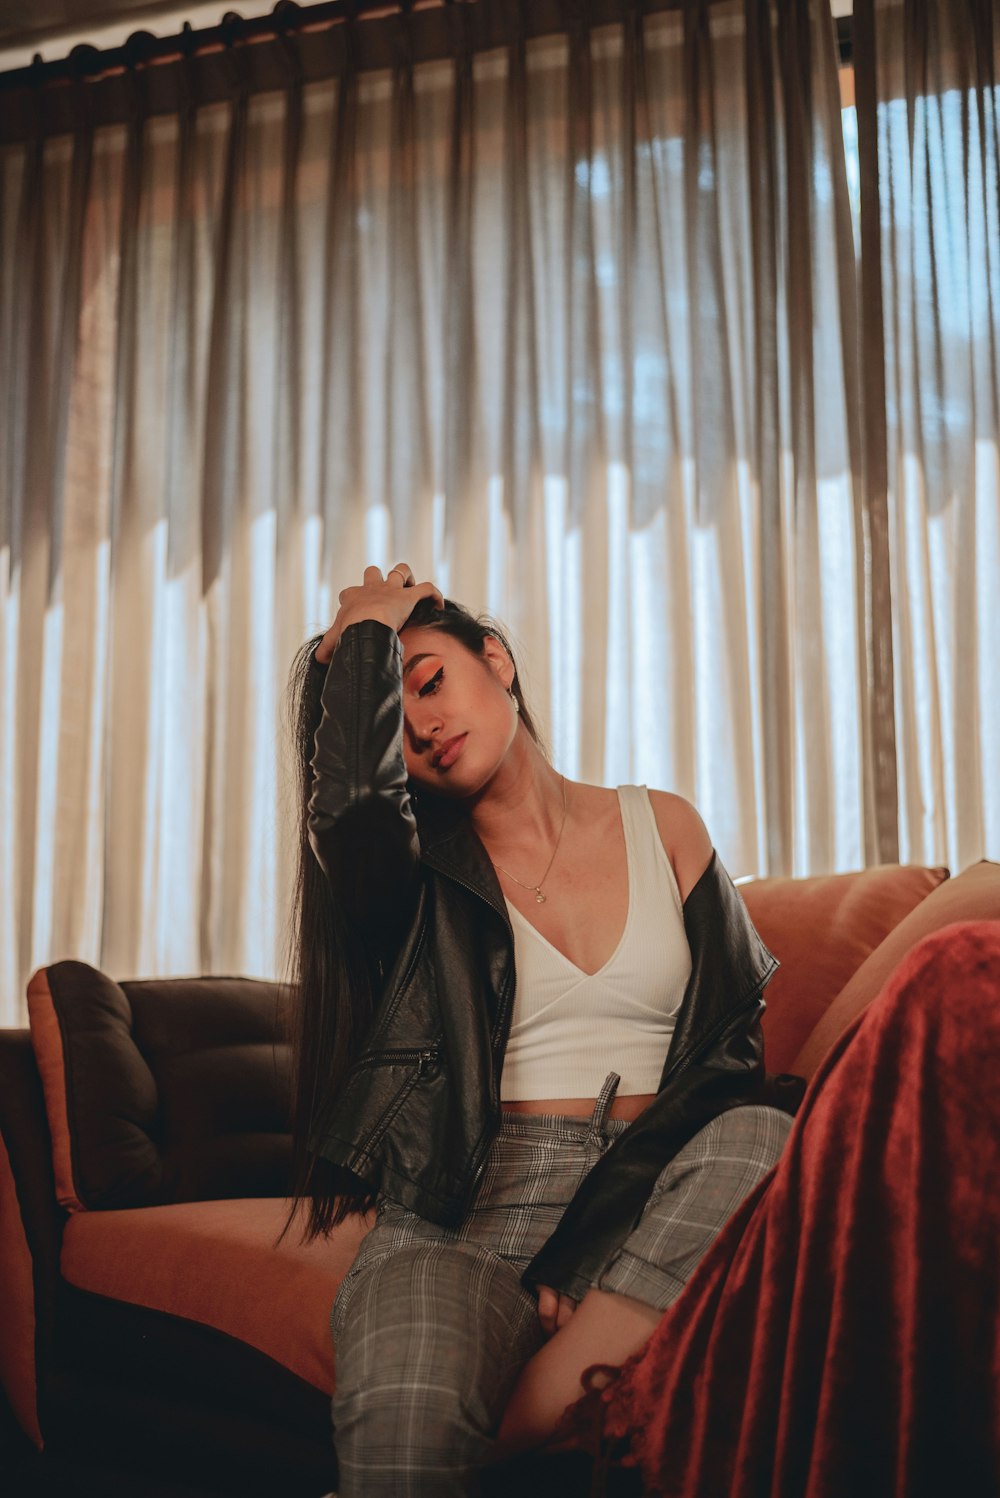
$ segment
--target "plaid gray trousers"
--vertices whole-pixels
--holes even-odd
[[[479,1494],[478,1471],[491,1460],[492,1441],[518,1372],[544,1342],[534,1296],[520,1284],[520,1275],[552,1231],[585,1174],[628,1123],[607,1118],[619,1078],[610,1073],[590,1119],[505,1113],[475,1204],[459,1229],[441,1228],[386,1200],[335,1298],[332,1321],[336,1358],[336,1386],[332,1409],[341,1498],[424,1498]],[[662,1170],[636,1228],[600,1275],[596,1288],[634,1297],[663,1311],[673,1302],[723,1224],[779,1156],[793,1121],[775,1108],[746,1105],[720,1115],[694,1137]]]

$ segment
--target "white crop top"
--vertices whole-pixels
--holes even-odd
[[[601,969],[589,976],[554,947],[515,907],[507,903],[513,929],[516,982],[514,1010],[501,1078],[501,1100],[597,1097],[611,1069],[621,1074],[618,1096],[656,1093],[669,1042],[692,968],[677,882],[658,830],[646,786],[617,787],[627,854],[629,901],[625,926],[617,948]]]

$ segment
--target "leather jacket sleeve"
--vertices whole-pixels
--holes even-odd
[[[715,853],[711,862],[684,904],[684,920],[692,955],[692,971],[667,1055],[657,1097],[618,1138],[585,1177],[554,1232],[521,1277],[529,1289],[545,1284],[578,1300],[596,1283],[640,1218],[661,1169],[702,1128],[726,1110],[746,1103],[776,1101],[765,1085],[763,1041],[760,1018],[765,1006],[760,994],[779,964],[757,935],[742,900]],[[802,1088],[793,1088],[785,1095],[797,1103]]]
[[[344,913],[378,949],[388,951],[395,936],[403,929],[417,892],[420,846],[403,757],[402,648],[397,633],[379,620],[363,620],[348,626],[343,632],[327,669],[322,692],[322,717],[315,735],[308,817],[308,840]]]

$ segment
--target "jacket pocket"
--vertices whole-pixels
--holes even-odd
[[[387,1049],[363,1054],[355,1064],[355,1072],[402,1068],[405,1074],[397,1088],[389,1091],[380,1105],[377,1120],[359,1147],[359,1156],[367,1156],[376,1148],[398,1112],[417,1083],[435,1074],[439,1065],[442,1048],[440,1044],[431,1046]]]

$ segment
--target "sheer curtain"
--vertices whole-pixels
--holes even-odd
[[[1000,567],[1000,159],[1000,9],[995,0],[862,0],[873,22],[877,94],[869,120],[859,117],[859,130],[869,128],[877,144],[885,368],[901,855],[913,862],[947,862],[954,872],[981,856],[1000,857],[1000,615],[996,606]]]
[[[733,874],[841,869],[894,853],[877,831],[879,722],[870,709],[872,616],[853,257],[832,21],[817,0],[782,5],[779,31],[766,0],[692,4],[654,15],[624,4],[620,24],[587,29],[586,6],[570,6],[562,33],[526,40],[519,5],[501,7],[506,45],[474,54],[460,24],[451,58],[413,64],[408,22],[400,18],[395,66],[257,95],[237,86],[229,103],[145,118],[140,87],[131,123],[8,146],[0,158],[0,360],[4,430],[0,556],[1,993],[11,1019],[32,966],[72,954],[120,975],[225,970],[269,975],[282,969],[294,817],[279,717],[285,674],[298,643],[331,619],[340,587],[401,557],[463,602],[492,611],[509,626],[558,768],[595,783],[648,782],[692,797]]]

